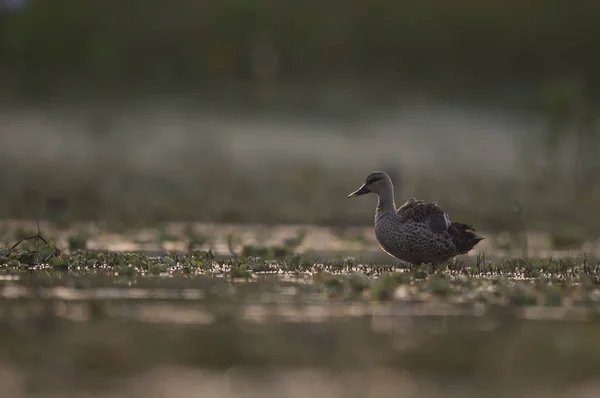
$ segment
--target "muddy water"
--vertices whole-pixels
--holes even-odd
[[[600,393],[597,375],[600,359],[600,322],[596,306],[522,307],[483,305],[475,301],[459,303],[422,296],[418,299],[378,303],[362,298],[353,299],[331,296],[304,278],[261,278],[247,282],[235,282],[223,277],[187,277],[175,276],[126,278],[87,276],[47,276],[37,275],[5,276],[0,282],[0,396],[21,397],[343,397],[591,397]]]
[[[519,296],[505,297],[516,277],[504,284],[493,278],[472,284],[478,289],[455,288],[445,299],[432,294],[432,285],[399,284],[390,302],[375,302],[369,295],[334,294],[310,275],[260,275],[248,280],[232,280],[227,272],[198,275],[166,272],[156,276],[125,276],[105,270],[77,271],[70,273],[22,269],[18,275],[6,268],[0,271],[0,397],[275,397],[570,397],[596,397],[600,392],[600,350],[599,289],[588,285],[584,301],[580,281],[571,279],[558,306],[548,306],[545,298],[532,305],[516,304],[510,300],[525,300]],[[94,224],[82,224],[63,231],[44,224],[40,227],[64,249],[73,234],[85,236],[89,249],[161,251],[186,249],[191,238],[205,238],[198,249],[210,249],[223,257],[239,251],[246,245],[274,246],[297,239],[296,252],[315,257],[339,254],[356,255],[384,265],[391,260],[379,251],[370,228],[331,229],[312,226],[252,226],[172,223],[159,230],[107,231]],[[529,240],[529,255],[569,256],[583,253],[552,251],[545,236],[532,234]],[[501,256],[518,252],[518,248],[495,247],[496,238],[483,241],[479,250]],[[35,223],[16,223],[9,228],[34,229]],[[475,253],[462,259],[473,262]]]

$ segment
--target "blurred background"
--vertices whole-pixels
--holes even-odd
[[[600,259],[600,107],[600,4],[598,0],[492,1],[478,0],[0,0],[0,390],[8,397],[398,397],[599,397],[600,266],[591,254]],[[437,202],[457,221],[473,224],[486,239],[471,252],[469,269],[462,263],[429,278],[423,269],[372,276],[396,266],[373,240],[374,197],[346,199],[374,169],[387,171],[394,181],[398,206],[411,197]],[[535,235],[549,235],[553,249],[570,248],[574,261],[532,249]],[[41,231],[60,251],[31,239],[28,251],[7,249],[20,239]],[[354,272],[363,264],[376,264],[350,274],[334,275],[320,267],[325,263]]]
[[[128,0],[0,0],[0,217],[63,220],[97,220],[141,226],[176,220],[246,223],[301,223],[342,226],[371,224],[374,199],[349,201],[346,197],[373,170],[385,170],[394,178],[398,204],[413,196],[440,203],[457,220],[475,224],[482,231],[503,231],[515,228],[515,207],[527,215],[527,229],[539,231],[571,230],[573,234],[590,235],[600,232],[600,168],[597,119],[600,88],[600,6],[595,0],[504,2],[421,0],[377,1],[169,0],[144,1]]]

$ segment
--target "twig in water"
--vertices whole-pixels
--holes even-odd
[[[39,221],[37,221],[37,234],[33,236],[23,238],[19,240],[19,241],[9,248],[9,252],[12,251],[22,243],[25,241],[31,240],[33,239],[37,239],[38,247],[38,251],[39,249],[39,240],[43,241],[46,245],[50,245],[49,244],[46,240],[41,234],[39,225]]]

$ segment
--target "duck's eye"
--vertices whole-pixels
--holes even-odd
[[[366,185],[369,185],[374,183],[382,179],[380,178],[382,177],[373,177],[371,178],[366,181]]]

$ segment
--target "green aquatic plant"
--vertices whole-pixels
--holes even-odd
[[[130,265],[120,265],[116,267],[115,268],[115,275],[120,276],[132,277],[136,275],[138,271],[134,266]]]
[[[260,257],[264,257],[262,258],[268,257],[270,253],[270,249],[266,247],[262,246],[247,245],[242,247],[242,252],[239,254],[243,257],[253,257],[251,256]]]
[[[87,248],[87,241],[86,237],[80,234],[75,234],[68,237],[68,247],[71,252],[79,250],[86,250]]]
[[[345,279],[349,285],[352,296],[357,297],[361,295],[364,291],[370,287],[371,283],[371,279],[362,272],[353,272]]]
[[[563,289],[559,285],[555,284],[550,284],[545,287],[544,291],[545,301],[545,305],[549,306],[558,307],[562,306],[564,301],[565,293]]]
[[[334,272],[351,272],[355,266],[356,267],[357,263],[356,259],[352,257],[345,257],[338,255],[332,260],[324,262],[324,267]]]
[[[397,283],[393,273],[386,272],[376,279],[371,286],[371,296],[373,300],[378,301],[389,301],[393,299],[394,293],[397,287]]]
[[[344,285],[342,281],[337,277],[333,276],[328,276],[323,282],[328,296],[333,297],[338,297],[342,295],[344,291]]]
[[[532,287],[528,284],[523,282],[518,282],[513,288],[509,289],[508,294],[508,299],[510,304],[514,306],[531,306],[536,305],[538,301],[538,297],[536,293]]]
[[[440,274],[436,274],[431,278],[426,281],[426,289],[431,292],[435,295],[439,297],[445,298],[451,295],[453,291],[452,281],[448,278],[444,277],[444,275]]]
[[[235,264],[237,265],[232,265],[230,269],[230,277],[233,278],[241,278],[248,279],[252,277],[252,271],[251,269],[248,265],[244,264]]]

